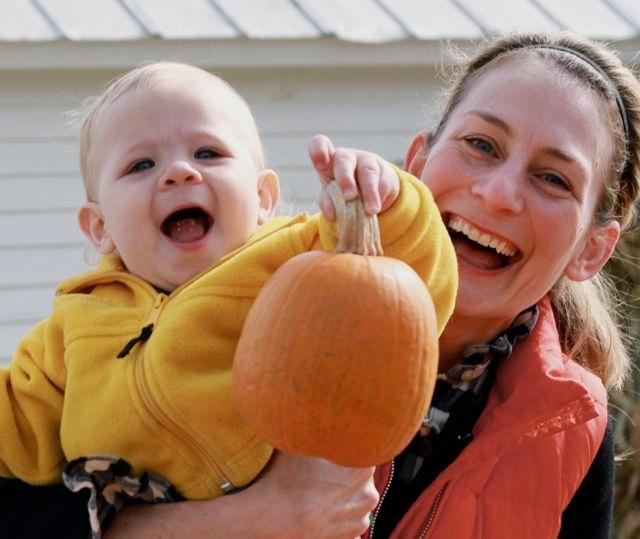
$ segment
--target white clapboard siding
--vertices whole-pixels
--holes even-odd
[[[18,177],[4,177],[0,174],[0,188],[4,194],[0,198],[0,214],[15,213],[32,213],[52,211],[65,211],[74,210],[84,201],[84,193],[81,181],[78,173],[74,171],[73,175],[59,174],[55,173],[40,175],[25,175]],[[0,235],[4,234],[0,229]]]
[[[84,254],[86,246],[82,243],[68,245],[58,245],[20,249],[0,249],[0,256],[1,278],[0,283],[1,288],[23,288],[35,284],[39,286],[54,284],[65,278],[85,270],[87,266]]]
[[[12,73],[0,90],[0,198],[0,363],[8,361],[21,336],[29,327],[47,316],[56,286],[61,279],[88,269],[87,244],[77,226],[75,215],[84,193],[79,171],[76,139],[69,125],[68,111],[76,107],[87,96],[97,94],[105,82],[118,74],[112,71],[74,72]],[[433,71],[399,68],[390,70],[350,69],[231,70],[222,74],[247,100],[256,118],[269,164],[279,172],[283,195],[282,214],[314,210],[319,183],[307,157],[307,145],[313,134],[324,133],[331,137],[335,144],[372,150],[392,161],[401,162],[411,137],[419,130],[429,126],[429,117],[438,102],[438,85],[433,79]]]
[[[27,288],[14,288],[6,289],[0,288],[0,301],[15,306],[11,313],[4,311],[0,312],[0,326],[31,324],[38,320],[45,318],[49,312],[54,298],[55,290],[55,286],[47,285],[37,287],[33,285]]]
[[[40,246],[76,246],[84,242],[83,236],[76,222],[76,212],[74,208],[68,211],[59,212],[55,211],[24,213],[0,213],[0,230],[8,231],[0,235],[0,250],[8,250],[27,249]]]
[[[0,324],[0,365],[6,365],[14,353],[20,340],[34,324],[32,323],[14,323],[10,324]]]
[[[63,173],[68,174],[76,172],[78,168],[76,145],[71,141],[65,141],[41,139],[32,139],[34,140],[0,141],[0,162],[2,166],[0,170],[0,177],[12,177],[26,175],[40,175],[52,173],[57,174]]]

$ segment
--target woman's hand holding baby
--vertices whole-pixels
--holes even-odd
[[[250,537],[257,539],[351,539],[364,533],[370,524],[369,516],[380,498],[373,481],[374,468],[345,468],[319,458],[302,457],[276,452],[265,472],[252,486],[236,494],[228,495],[209,501],[130,506],[123,510],[106,533],[106,539],[125,539],[133,536],[139,539],[241,538]]]
[[[333,205],[326,191],[326,185],[332,181],[336,182],[346,200],[353,200],[360,191],[366,212],[371,215],[385,211],[395,202],[399,193],[399,181],[396,173],[388,162],[371,152],[348,148],[340,148],[336,149],[330,139],[323,135],[317,135],[311,139],[308,148],[309,156],[324,185],[318,199],[319,206],[324,216],[330,220],[335,220],[335,213]]]

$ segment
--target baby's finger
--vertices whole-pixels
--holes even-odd
[[[328,194],[324,188],[323,188],[318,198],[318,205],[322,213],[327,220],[332,221],[336,219],[335,209],[331,200]]]
[[[399,179],[395,171],[390,164],[383,160],[380,164],[380,174],[378,192],[381,203],[381,207],[380,211],[385,211],[395,202],[399,195],[400,189]]]
[[[357,180],[360,193],[362,198],[366,213],[370,215],[377,215],[381,210],[381,200],[379,190],[379,182],[381,173],[379,161],[374,155],[368,154],[360,154],[357,166]]]
[[[335,153],[335,148],[331,140],[324,135],[315,135],[310,141],[308,145],[308,153],[311,161],[314,167],[324,182],[333,180],[333,160]]]
[[[356,198],[358,194],[358,189],[355,174],[356,174],[357,158],[353,151],[339,147],[335,152],[333,170],[333,175],[335,180],[343,195],[344,199],[348,201]]]

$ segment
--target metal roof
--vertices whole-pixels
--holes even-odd
[[[634,0],[38,0],[0,0],[0,42],[10,43],[67,41],[76,42],[103,42],[142,41],[152,39],[169,40],[316,40],[329,37],[342,41],[357,43],[386,43],[407,40],[472,39],[507,31],[551,31],[569,29],[597,38],[620,41],[634,39],[640,36],[640,0]]]

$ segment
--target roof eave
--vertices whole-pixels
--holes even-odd
[[[439,64],[443,59],[442,41],[428,41],[413,39],[383,43],[360,43],[343,41],[336,38],[308,39],[264,40],[242,38],[211,40],[166,40],[158,38],[149,38],[144,40],[126,41],[80,41],[59,40],[48,42],[0,42],[0,70],[33,70],[66,69],[74,70],[103,69],[126,70],[150,60],[178,60],[209,68],[311,68],[318,67],[433,66]],[[470,44],[465,40],[449,40],[455,44],[463,46]]]

